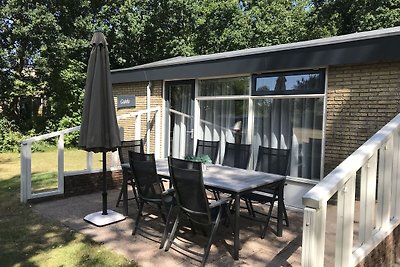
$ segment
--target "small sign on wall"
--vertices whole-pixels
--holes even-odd
[[[117,97],[117,106],[118,110],[120,108],[135,107],[136,105],[136,99],[135,95],[120,95],[118,96]]]

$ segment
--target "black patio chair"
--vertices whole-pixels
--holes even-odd
[[[215,164],[217,159],[219,148],[219,141],[212,141],[198,140],[197,143],[195,156],[204,155],[208,155],[210,158],[213,164]],[[207,189],[213,194],[215,200],[219,199],[219,193],[216,191],[211,189]]]
[[[211,141],[201,140],[197,140],[196,152],[195,154],[196,156],[203,155],[208,155],[210,158],[214,165],[217,159],[219,148],[219,141]]]
[[[129,198],[127,199],[129,200],[133,200],[134,198],[136,202],[138,207],[139,207],[138,199],[137,196],[137,192],[135,184],[133,177],[133,173],[130,167],[122,164],[129,164],[129,158],[128,151],[133,151],[141,153],[144,153],[144,149],[143,140],[141,139],[139,140],[121,141],[121,145],[118,149],[119,156],[121,165],[122,167],[123,179],[125,179],[127,184],[126,186],[131,186],[134,196],[135,197]],[[122,187],[119,193],[119,194],[117,201],[116,206],[117,208],[122,200],[123,190],[124,188]]]
[[[227,212],[226,205],[229,200],[228,198],[220,199],[217,201],[209,202],[205,190],[203,179],[201,163],[178,159],[169,157],[169,166],[171,178],[174,187],[178,210],[175,222],[166,245],[165,251],[168,251],[173,242],[173,244],[184,250],[188,250],[188,249],[174,242],[174,240],[180,221],[186,218],[193,224],[204,226],[211,226],[211,232],[207,243],[204,249],[204,253],[202,256],[201,266],[204,266],[207,260],[213,240],[224,212]]]
[[[139,228],[139,222],[142,215],[143,208],[145,204],[157,209],[163,221],[167,223],[173,207],[174,201],[173,195],[174,191],[172,188],[165,190],[162,182],[157,173],[154,154],[149,154],[139,153],[132,151],[128,151],[129,155],[130,165],[134,174],[134,178],[138,192],[139,207],[132,235],[134,235]],[[167,232],[165,228],[160,244],[160,248],[164,246]],[[165,216],[167,213],[167,219]]]
[[[222,164],[222,165],[239,168],[243,169],[247,169],[249,163],[251,151],[250,150],[250,145],[248,144],[242,144],[232,143],[226,142],[224,158]]]
[[[284,200],[283,190],[281,194],[279,188],[285,184],[285,180],[270,185],[264,189],[255,191],[249,194],[244,195],[244,198],[249,209],[249,213],[255,217],[256,214],[266,215],[266,220],[263,228],[261,232],[261,238],[264,238],[271,218],[276,218],[272,216],[272,212],[275,202],[280,199]],[[270,173],[282,175],[286,176],[288,174],[288,170],[290,154],[290,149],[278,149],[259,146],[257,161],[255,170]],[[261,212],[254,210],[252,202],[258,202],[264,204],[268,203],[269,205],[268,213],[265,214]],[[289,222],[285,206],[283,204],[283,216],[287,226],[289,226]]]

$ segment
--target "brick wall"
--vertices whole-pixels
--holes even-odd
[[[103,186],[102,177],[102,171],[93,173],[64,176],[64,196],[67,197],[85,194],[102,191],[102,184]],[[114,171],[112,172],[108,171],[106,175],[108,189],[112,189],[121,187],[122,183],[122,171]]]
[[[324,170],[326,175],[353,152],[396,115],[400,112],[400,62],[394,63],[380,63],[365,65],[337,66],[328,68],[327,108],[326,133],[325,156],[325,166]]]
[[[362,261],[356,267],[366,267],[387,266],[398,266],[396,264],[400,258],[400,226],[399,226],[383,241]]]
[[[147,88],[148,82],[135,82],[137,83],[114,84],[113,87],[113,93],[116,104],[116,99],[118,95],[136,95],[136,108],[127,108],[117,109],[116,107],[117,116],[132,112],[143,110],[147,109],[146,102],[146,98]],[[162,107],[163,100],[162,95],[162,81],[152,81],[151,90],[151,108],[158,107]],[[135,118],[129,118],[127,119],[122,119],[118,121],[119,126],[124,127],[124,140],[130,140],[135,139]],[[146,115],[142,115],[141,120],[141,137],[146,143]],[[155,127],[154,122],[151,128],[150,138],[151,138],[150,152],[154,152],[155,136]],[[152,123],[154,120],[154,113],[152,113]],[[162,143],[163,137],[160,135],[161,141],[160,146]],[[145,150],[147,145],[145,144]],[[162,118],[162,112],[161,115]]]

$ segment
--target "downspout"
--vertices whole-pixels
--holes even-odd
[[[150,153],[150,136],[151,132],[150,129],[151,115],[150,111],[151,105],[151,88],[152,84],[150,80],[146,88],[146,107],[147,111],[146,116],[147,125],[146,130],[146,153]]]

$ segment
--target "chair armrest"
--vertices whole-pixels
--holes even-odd
[[[162,192],[162,196],[171,195],[175,192],[175,189],[174,188],[170,188]]]
[[[218,206],[220,206],[227,203],[232,199],[230,198],[222,198],[216,201],[211,202],[209,205],[210,208],[214,208]]]
[[[128,163],[123,163],[122,165],[121,163],[121,168],[124,169],[131,169],[130,164]]]
[[[121,165],[121,169],[123,170],[127,170],[126,171],[128,170],[131,171],[131,167],[128,165]]]

